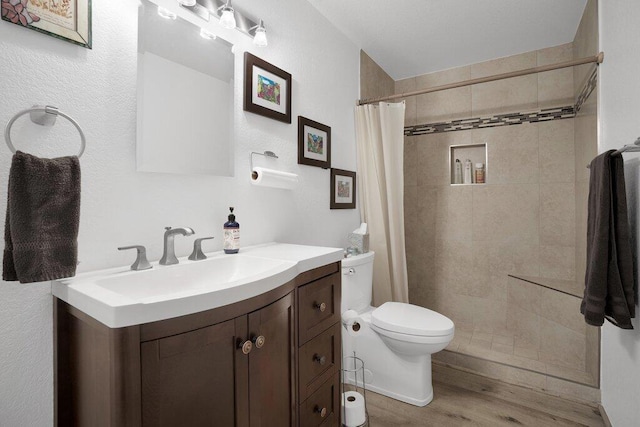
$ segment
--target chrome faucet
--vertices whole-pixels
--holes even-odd
[[[158,264],[165,265],[169,265],[176,264],[179,262],[175,254],[174,241],[175,236],[178,234],[185,236],[193,235],[194,233],[193,229],[186,227],[173,228],[169,227],[165,227],[164,240],[164,244],[163,255]]]

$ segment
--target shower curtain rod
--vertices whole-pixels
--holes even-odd
[[[601,64],[604,58],[604,53],[600,52],[598,55],[581,58],[560,63],[547,65],[516,71],[478,78],[442,85],[420,90],[391,95],[382,97],[358,100],[358,105],[362,105],[408,97],[445,90],[488,82],[527,75],[575,66],[592,63]]]

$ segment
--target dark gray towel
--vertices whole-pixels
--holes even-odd
[[[585,277],[585,289],[581,309],[587,323],[591,325],[602,326],[605,318],[618,327],[625,329],[633,329],[631,318],[635,317],[633,262],[633,257],[631,248],[624,178],[624,166],[622,156],[612,156],[614,149],[598,156],[591,162],[588,211],[587,248],[587,267]]]
[[[13,158],[9,178],[8,199],[5,229],[5,247],[3,261],[3,280],[27,283],[52,280],[74,276],[77,263],[77,240],[79,224],[80,202],[80,166],[77,156],[52,159],[43,159],[18,151]]]

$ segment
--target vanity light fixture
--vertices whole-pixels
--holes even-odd
[[[210,40],[214,40],[218,37],[217,36],[204,28],[201,28],[200,31],[200,36],[205,39]]]
[[[196,0],[178,0],[178,3],[183,6],[188,7],[192,7],[196,5]]]
[[[231,0],[227,0],[225,4],[219,8],[218,7],[218,12],[220,16],[220,23],[223,27],[228,29],[232,29],[236,28],[236,24],[235,13],[234,9],[231,5]]]
[[[260,19],[259,24],[255,26],[250,28],[249,32],[255,30],[253,42],[256,46],[263,47],[267,47],[268,43],[266,32],[266,27],[265,29],[264,23],[262,19]]]
[[[177,15],[173,12],[163,7],[159,6],[158,7],[158,15],[165,19],[174,20],[177,18]]]

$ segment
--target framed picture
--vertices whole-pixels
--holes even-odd
[[[330,209],[355,209],[356,205],[356,173],[354,172],[332,168],[331,170]]]
[[[277,67],[247,52],[246,51],[245,56],[244,97],[244,110],[287,123],[291,123],[291,89],[292,75]]]
[[[91,49],[92,45],[92,33],[91,0],[0,0],[0,9],[3,20],[28,28],[35,30],[54,37]]]
[[[326,169],[331,167],[331,129],[330,127],[301,116],[298,116],[298,164],[302,164],[324,168]]]

